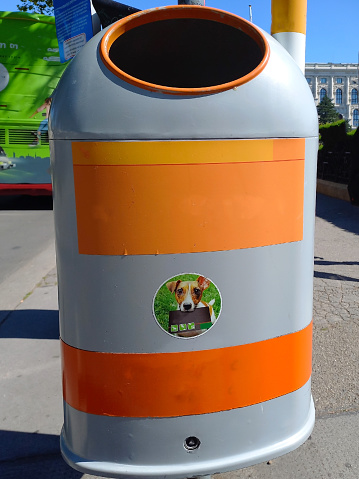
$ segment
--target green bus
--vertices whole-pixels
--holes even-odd
[[[48,134],[46,128],[37,134],[40,124],[46,117],[46,109],[32,115],[43,104],[45,99],[51,96],[67,64],[61,64],[55,26],[55,19],[51,16],[18,12],[0,12],[0,194],[51,194],[50,158]]]

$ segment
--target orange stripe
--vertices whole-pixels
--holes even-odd
[[[304,160],[293,161],[215,164],[123,166],[74,165],[74,173],[79,250],[80,254],[118,255],[164,254],[230,250],[298,241],[302,240],[303,216]]]
[[[305,154],[305,140],[300,138],[294,139],[232,140],[216,140],[148,141],[95,142],[72,142],[73,165],[153,165],[165,164],[169,165],[180,164],[193,164],[257,162],[282,160],[303,159]]]
[[[273,142],[273,158],[278,161],[285,160],[290,160],[301,159],[305,158],[305,139],[274,139]]]
[[[274,146],[279,140],[266,139],[261,141],[253,140],[230,140],[176,141],[116,142],[72,142],[73,163],[77,165],[154,165],[165,164],[169,165],[180,164],[238,163],[240,162],[273,161],[274,150]],[[287,149],[295,158],[288,155],[288,159],[305,158],[299,154],[303,140],[290,140]]]
[[[239,408],[270,400],[297,390],[309,380],[311,371],[312,323],[309,326],[298,332],[255,343],[219,349],[189,352],[146,354],[103,353],[80,350],[62,343],[64,400],[73,408],[90,414],[127,417],[168,417],[203,414]]]

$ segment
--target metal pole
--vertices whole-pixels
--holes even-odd
[[[178,5],[199,5],[204,6],[205,4],[205,0],[178,0]]]
[[[132,14],[141,11],[134,7],[112,0],[91,0],[92,5],[98,15],[101,22],[102,27],[104,28],[110,25],[116,21]]]
[[[101,22],[99,17],[95,9],[92,4],[92,0],[91,3],[91,11],[92,25],[93,33],[94,35],[99,32],[101,31]]]
[[[307,4],[307,0],[272,0],[272,24],[271,31],[272,35],[290,53],[304,74],[305,70],[305,54],[306,32]]]
[[[253,21],[252,14],[252,5],[249,5],[249,19],[251,23]]]

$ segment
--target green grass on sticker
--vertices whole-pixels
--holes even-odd
[[[162,285],[157,294],[154,301],[154,309],[155,315],[160,325],[168,332],[169,311],[173,311],[177,310],[177,304],[174,293],[171,293],[166,286],[167,282],[175,281],[179,280],[184,281],[192,281],[198,279],[198,274],[185,274],[183,275],[175,276]],[[219,292],[212,282],[209,287],[203,292],[202,300],[207,303],[214,299],[215,301],[213,308],[217,319],[221,309],[221,298]]]

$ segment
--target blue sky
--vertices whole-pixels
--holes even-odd
[[[306,62],[358,63],[359,39],[359,0],[343,0],[339,2],[334,0],[325,0],[325,2],[317,0],[308,0],[307,41]],[[206,6],[223,9],[249,19],[249,4],[252,4],[253,16],[253,22],[260,27],[269,32],[271,21],[271,0],[206,0]],[[178,3],[176,1],[138,0],[122,0],[123,3],[142,9]],[[20,0],[0,0],[0,10],[16,11]]]

